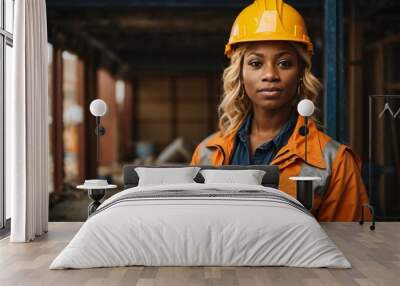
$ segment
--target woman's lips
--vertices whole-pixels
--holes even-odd
[[[265,98],[269,99],[273,99],[279,97],[282,92],[282,90],[261,90],[257,92]]]

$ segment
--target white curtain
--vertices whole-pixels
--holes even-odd
[[[14,58],[13,83],[13,92],[11,97],[6,98],[6,187],[11,189],[11,231],[10,242],[28,242],[48,231],[48,225],[48,117],[47,113],[48,95],[48,88],[47,29],[45,0],[16,0],[15,4],[14,41],[13,53]]]

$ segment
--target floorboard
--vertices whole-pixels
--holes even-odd
[[[48,270],[49,265],[59,252],[64,248],[81,226],[82,222],[50,222],[49,227],[49,232],[43,236],[30,243],[9,243],[9,237],[0,240],[0,285],[5,286],[27,285],[32,286],[50,285],[54,286],[97,285],[176,286],[184,285],[203,286],[225,285],[230,286],[294,285],[398,285],[398,275],[400,271],[400,222],[383,222],[377,223],[376,231],[370,231],[367,225],[360,226],[356,223],[322,223],[323,227],[331,238],[344,253],[352,265],[353,269],[315,269],[280,267],[145,267],[141,266],[76,270]]]

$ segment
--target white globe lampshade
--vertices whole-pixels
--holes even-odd
[[[314,112],[314,105],[312,101],[307,99],[304,99],[299,102],[297,107],[298,113],[302,116],[306,117],[311,116]]]
[[[97,117],[101,117],[105,115],[107,111],[107,105],[103,100],[99,99],[96,99],[92,101],[90,105],[90,111],[92,114],[93,115]]]

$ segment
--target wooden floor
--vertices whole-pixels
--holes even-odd
[[[352,269],[345,270],[335,269],[314,269],[279,267],[130,267],[75,270],[47,270],[51,262],[78,230],[82,223],[49,223],[49,233],[31,243],[11,244],[8,238],[0,240],[0,286],[34,285],[71,286],[94,285],[165,285],[169,286],[190,285],[225,285],[229,286],[240,285],[258,286],[267,285],[400,285],[400,222],[379,222],[375,231],[370,231],[367,225],[360,226],[356,223],[324,223],[323,227],[353,265]]]

